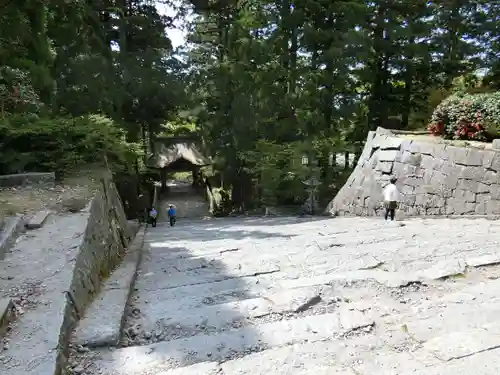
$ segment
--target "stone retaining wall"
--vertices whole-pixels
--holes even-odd
[[[66,293],[67,301],[64,320],[60,333],[59,346],[60,350],[58,362],[60,371],[67,360],[67,347],[72,329],[99,290],[101,283],[121,261],[128,245],[134,237],[136,228],[132,227],[127,220],[124,212],[123,207],[114,183],[108,179],[101,179],[102,185],[90,204],[88,221],[73,269],[73,278],[69,289]]]
[[[43,173],[34,173],[25,173],[5,175],[0,175],[0,187],[4,188],[7,187],[29,186],[46,187],[53,187],[55,184],[55,173],[51,172]]]
[[[375,132],[370,132],[362,154],[355,169],[346,183],[327,207],[327,212],[334,215],[360,215],[369,216],[381,213],[382,191],[393,174],[398,178],[397,185],[401,193],[401,202],[399,211],[407,216],[430,215],[500,215],[500,152],[472,148],[458,147],[438,143],[414,141],[400,137],[385,129],[380,128]]]

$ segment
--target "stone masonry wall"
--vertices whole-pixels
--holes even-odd
[[[362,154],[355,169],[346,183],[327,207],[327,212],[334,215],[360,215],[369,216],[379,214],[382,207],[382,191],[392,175],[398,178],[397,186],[401,194],[400,212],[407,216],[430,215],[500,215],[500,152],[472,148],[458,147],[437,143],[416,141],[402,138],[385,129],[380,128],[375,132],[370,132]]]
[[[60,333],[59,357],[58,361],[61,371],[67,357],[67,345],[72,329],[99,290],[101,283],[121,261],[127,247],[135,235],[135,230],[127,221],[118,192],[113,182],[108,179],[101,179],[102,185],[90,204],[87,226],[82,238],[77,258],[74,264],[72,282],[66,294],[67,301],[64,320]]]

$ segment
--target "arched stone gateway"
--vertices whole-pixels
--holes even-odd
[[[153,151],[147,160],[147,164],[148,168],[158,170],[160,174],[161,188],[158,205],[160,220],[165,218],[169,203],[177,206],[177,213],[179,217],[187,217],[198,216],[208,213],[207,204],[205,194],[205,183],[201,172],[201,168],[212,163],[211,159],[204,154],[200,138],[195,136],[187,137],[168,137],[156,138],[153,143]],[[192,172],[192,184],[178,183],[171,183],[167,184],[167,178],[168,174],[174,172]]]
[[[472,147],[462,147],[438,142],[424,136],[416,140],[386,129],[379,128],[375,132],[370,132],[363,151],[355,169],[345,184],[325,210],[332,215],[359,215],[370,216],[380,213],[382,197],[382,190],[387,184],[392,175],[398,178],[397,185],[402,195],[401,199],[400,210],[408,216],[425,215],[500,215],[500,152],[484,148]]]
[[[159,137],[154,140],[152,154],[148,157],[147,164],[149,168],[160,170],[162,178],[162,186],[166,187],[166,176],[168,172],[189,171],[193,173],[193,185],[195,186],[201,183],[199,174],[200,168],[211,164],[211,159],[204,154],[200,139],[195,136],[186,136],[184,137]]]

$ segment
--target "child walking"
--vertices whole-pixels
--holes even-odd
[[[171,205],[169,206],[168,215],[170,223],[170,226],[174,227],[176,220],[176,212],[175,208]]]
[[[390,180],[390,184],[386,186],[383,193],[384,197],[385,215],[385,220],[388,220],[389,216],[390,216],[392,222],[395,218],[395,211],[398,206],[399,198],[399,192],[396,186],[397,178],[393,176]]]

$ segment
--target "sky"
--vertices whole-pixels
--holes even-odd
[[[183,22],[177,20],[175,28],[167,28],[167,34],[171,41],[174,48],[184,44],[186,39],[186,31],[182,30]],[[160,14],[173,17],[175,16],[175,10],[171,7],[165,4],[157,3],[157,9]]]

